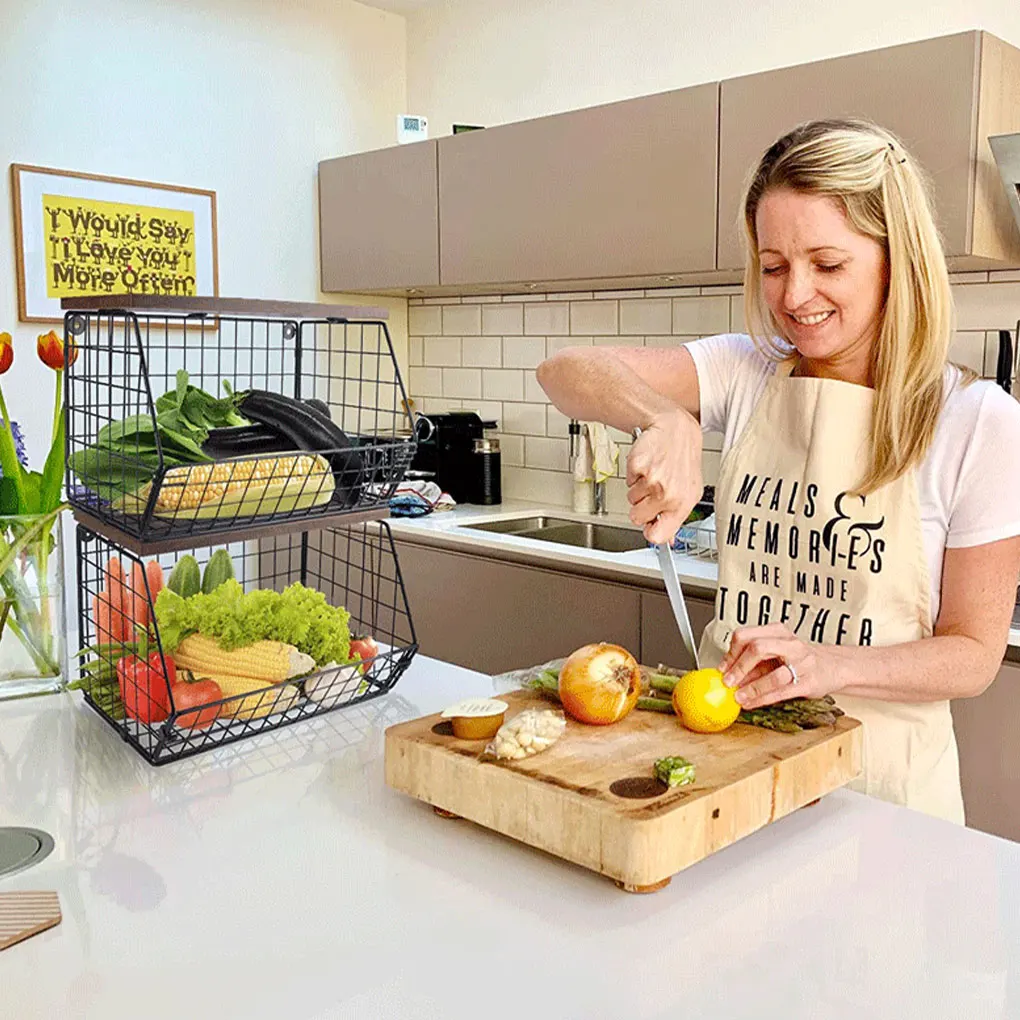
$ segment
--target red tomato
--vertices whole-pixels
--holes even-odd
[[[170,688],[174,705],[178,713],[176,724],[184,729],[204,729],[209,727],[218,716],[222,706],[214,704],[223,698],[221,688],[215,681],[206,679],[193,682],[181,682]]]
[[[350,655],[352,659],[359,656],[363,661],[360,667],[362,674],[367,673],[370,665],[369,660],[373,659],[378,654],[379,650],[378,646],[374,639],[369,636],[360,636],[351,640],[350,645]]]

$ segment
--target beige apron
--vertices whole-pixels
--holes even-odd
[[[840,381],[790,376],[790,363],[779,365],[744,431],[724,457],[715,494],[719,575],[714,622],[707,627],[701,642],[702,665],[718,664],[736,627],[782,622],[805,641],[827,644],[885,646],[932,636],[929,573],[923,542],[916,476],[912,471],[864,499],[849,495],[868,461],[874,390]],[[851,788],[946,819],[964,822],[957,753],[949,702],[903,703],[836,695],[839,706],[865,726],[864,774]]]

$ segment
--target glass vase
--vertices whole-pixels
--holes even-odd
[[[58,692],[66,685],[66,611],[64,593],[64,556],[61,514],[59,510],[43,515],[21,516],[0,516],[0,700]]]

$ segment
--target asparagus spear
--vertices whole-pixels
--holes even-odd
[[[654,769],[656,777],[671,787],[690,784],[695,782],[695,767],[691,762],[681,756],[670,756],[655,760]]]

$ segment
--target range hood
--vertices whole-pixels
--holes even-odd
[[[1020,228],[1020,133],[990,136],[988,140],[998,167],[1018,228]]]

